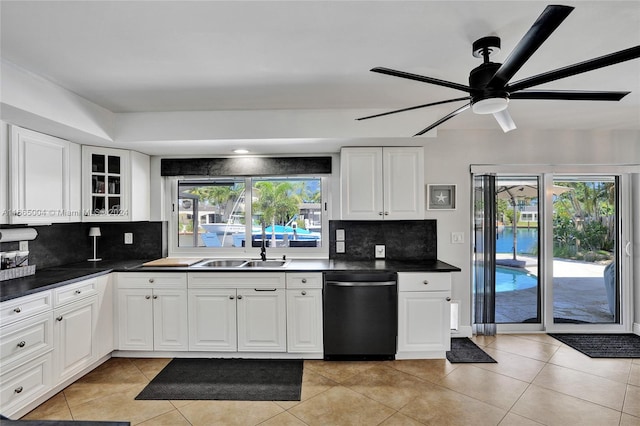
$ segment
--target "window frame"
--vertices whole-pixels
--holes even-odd
[[[281,259],[284,255],[288,258],[327,258],[329,253],[329,217],[331,196],[330,191],[330,177],[323,175],[289,175],[285,176],[202,176],[176,176],[166,177],[166,215],[169,219],[167,232],[168,250],[169,257],[230,258],[260,258],[260,247],[178,247],[179,210],[177,205],[178,197],[178,185],[180,181],[202,181],[220,179],[244,179],[248,194],[246,199],[249,199],[254,183],[254,179],[303,179],[316,178],[320,179],[322,195],[322,212],[321,247],[267,247],[267,257]],[[251,217],[252,213],[251,203],[246,203],[245,210],[247,217]]]

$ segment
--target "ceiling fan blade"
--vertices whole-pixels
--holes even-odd
[[[391,69],[382,67],[375,67],[369,71],[388,75],[433,84],[451,88],[471,93],[472,89],[468,86],[448,81],[433,78],[401,71]]]
[[[432,106],[453,102],[465,100],[470,100],[472,97],[462,97],[460,98],[450,99],[426,104],[415,106],[401,109],[387,112],[358,118],[355,120],[365,120],[369,119],[388,115],[417,109]]]
[[[517,128],[507,109],[498,112],[493,114],[493,115],[500,126],[505,133],[506,133]]]
[[[622,62],[638,58],[640,57],[640,45],[606,55],[557,69],[526,78],[513,83],[507,86],[507,90],[511,92],[517,91],[556,80],[564,78]]]
[[[437,121],[421,131],[415,134],[414,136],[419,136],[429,131],[448,120],[454,117],[464,111],[470,108],[471,104],[469,103],[455,110],[449,114],[442,118]]]
[[[613,91],[600,91],[556,90],[526,90],[524,91],[519,91],[511,94],[509,99],[523,99],[546,100],[573,100],[596,101],[619,101],[631,92]]]
[[[553,5],[548,5],[532,26],[519,42],[488,83],[487,87],[504,87],[507,82],[511,79],[524,64],[558,27],[574,8],[569,6]]]

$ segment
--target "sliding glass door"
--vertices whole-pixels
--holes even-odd
[[[483,312],[484,318],[493,318],[498,332],[543,330],[550,331],[570,331],[617,332],[628,331],[631,323],[629,298],[628,257],[619,241],[628,245],[629,202],[622,195],[629,180],[626,174],[566,174],[562,173],[518,174],[501,172],[473,175],[474,189],[474,317],[477,324],[482,323],[477,311]],[[494,308],[493,316],[485,310],[491,305],[479,295],[491,294]],[[487,187],[485,178],[490,174],[494,182],[493,187]],[[487,203],[493,203],[491,210],[486,208]],[[494,239],[490,244],[487,239],[489,235]],[[492,287],[486,288],[490,278]]]

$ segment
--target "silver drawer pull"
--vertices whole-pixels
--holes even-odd
[[[13,391],[18,394],[22,392],[23,391],[23,387],[21,386],[20,386]]]
[[[238,295],[237,298],[238,300],[239,298],[239,300],[243,298],[242,295]]]
[[[255,288],[254,291],[261,292],[273,292],[277,290],[276,288],[270,289]]]
[[[305,278],[304,278],[300,281],[303,283],[307,283],[307,279]]]
[[[447,297],[446,300],[447,301],[451,301],[451,297]]]
[[[154,294],[153,299],[157,299],[158,297],[159,296],[155,295]]]
[[[21,312],[21,308],[20,307],[16,307],[14,310],[15,313],[19,313]]]
[[[61,321],[63,320],[63,316],[59,316],[55,319],[60,322]]]
[[[233,294],[232,296],[231,294],[229,297],[230,300],[233,300],[234,298]]]
[[[145,298],[145,299],[149,299],[152,297],[150,295],[146,295]]]
[[[81,290],[76,290],[74,293],[77,295],[81,294]]]
[[[301,294],[301,295],[305,296],[307,294],[306,291],[302,291]]]
[[[26,342],[24,341],[22,341],[18,343],[17,346],[18,347],[23,348],[26,344]]]
[[[154,283],[155,279],[154,281],[154,278],[149,278],[148,282],[150,283]]]
[[[428,280],[424,280],[423,283],[424,285],[428,285],[429,283],[429,281]]]

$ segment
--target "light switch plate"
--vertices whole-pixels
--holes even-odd
[[[344,229],[337,229],[336,232],[336,241],[344,241],[345,239],[345,233]]]
[[[124,244],[133,244],[133,233],[124,233]]]
[[[452,232],[451,235],[451,243],[454,244],[463,244],[464,242],[464,232]]]
[[[345,253],[345,242],[343,241],[337,241],[336,244],[336,253]]]
[[[385,258],[386,254],[386,252],[385,245],[375,245],[375,258]]]
[[[29,250],[29,246],[28,241],[20,241],[19,244],[19,250],[22,251],[27,251]]]

